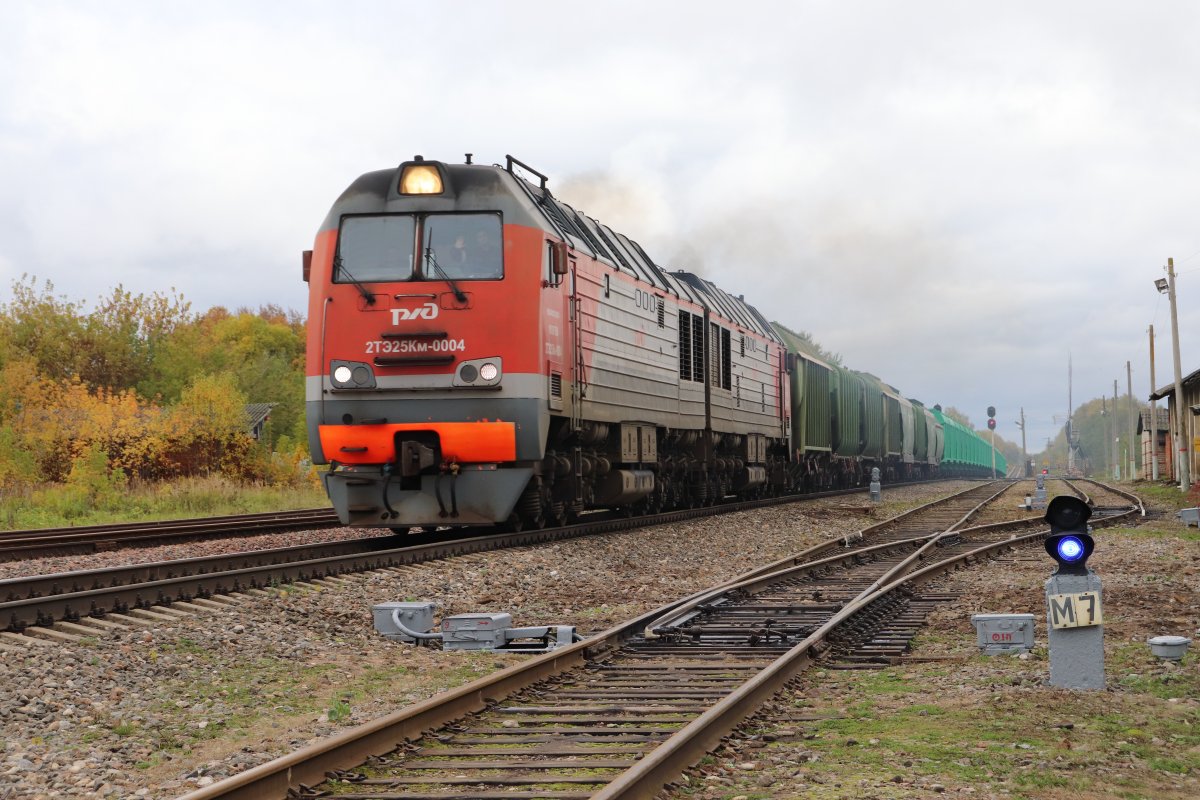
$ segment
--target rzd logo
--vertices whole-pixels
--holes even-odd
[[[439,310],[438,305],[433,302],[427,302],[418,308],[412,309],[407,309],[395,308],[391,309],[392,321],[393,326],[401,322],[416,319],[426,319],[430,320],[434,319],[438,316]]]

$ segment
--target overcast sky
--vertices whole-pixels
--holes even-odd
[[[958,407],[982,427],[989,403],[998,407],[999,433],[1019,443],[1018,408],[1027,414],[1030,451],[1041,450],[1067,413],[1067,351],[1074,353],[1075,404],[1125,386],[1125,361],[1132,360],[1135,396],[1149,394],[1148,325],[1156,326],[1159,386],[1171,381],[1169,306],[1152,286],[1170,255],[1178,268],[1184,374],[1200,367],[1200,218],[1196,215],[1200,155],[1200,7],[1197,3],[744,2],[298,2],[5,2],[0,13],[0,303],[23,272],[52,282],[61,294],[92,301],[119,283],[137,292],[178,290],[196,307],[273,304],[305,309],[299,261],[333,200],[356,176],[412,157],[501,162],[510,153],[548,174],[556,194],[642,243],[661,265],[692,269],[841,355],[848,366],[874,373],[916,399]]]

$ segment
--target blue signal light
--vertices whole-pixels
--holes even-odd
[[[1083,557],[1085,550],[1083,542],[1077,537],[1073,536],[1065,536],[1058,541],[1057,546],[1057,551],[1061,560],[1068,563],[1073,563]]]

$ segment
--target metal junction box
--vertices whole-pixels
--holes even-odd
[[[977,631],[977,644],[985,654],[1020,653],[1030,651],[1034,644],[1034,614],[976,614],[970,618]]]
[[[467,613],[444,618],[442,622],[443,648],[449,650],[493,650],[502,648],[506,641],[506,632],[512,625],[512,616],[507,613]]]
[[[379,604],[372,607],[375,629],[386,638],[397,641],[413,643],[415,639],[402,633],[395,623],[394,613],[398,616],[400,621],[407,629],[420,633],[430,632],[433,627],[435,604],[431,602],[412,602],[396,601]]]
[[[1179,518],[1185,525],[1189,527],[1193,525],[1200,527],[1200,507],[1182,509],[1178,514]]]

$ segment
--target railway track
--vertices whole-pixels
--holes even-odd
[[[1002,525],[966,526],[977,509],[1001,492],[987,485],[910,512],[851,541],[840,538],[625,623],[605,633],[519,665],[184,796],[188,800],[337,796],[346,800],[542,798],[559,799],[653,797],[822,654],[846,666],[868,668],[900,660],[930,610],[953,596],[937,589],[935,580],[948,572],[1017,547],[1040,543],[1046,530],[1013,533]],[[1140,510],[1131,503],[1123,512],[1098,521],[1108,524]]]
[[[97,621],[115,615],[126,616],[135,610],[151,613],[180,603],[187,612],[190,604],[230,594],[265,590],[280,584],[319,581],[353,573],[392,568],[447,557],[686,520],[698,517],[864,491],[857,489],[753,501],[677,511],[642,517],[628,517],[612,514],[592,514],[582,523],[566,527],[479,535],[475,528],[373,537],[83,571],[0,580],[0,631],[41,633],[55,627],[71,635],[80,635],[79,626],[98,626]]]
[[[332,509],[305,509],[293,511],[235,515],[212,518],[200,518],[43,529],[0,531],[0,558],[25,557],[90,553],[125,546],[144,546],[233,535],[250,535],[273,531],[337,527],[341,524]]]

